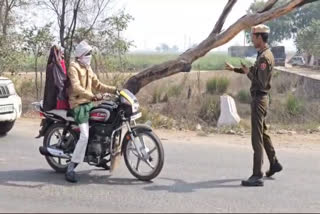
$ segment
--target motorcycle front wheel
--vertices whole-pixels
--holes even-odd
[[[150,131],[136,131],[135,145],[131,139],[126,145],[123,152],[124,156],[125,163],[130,173],[138,179],[144,181],[150,181],[159,175],[163,167],[164,163],[164,152],[162,144],[159,138],[155,134],[154,132]],[[140,154],[136,151],[139,149],[140,150]]]

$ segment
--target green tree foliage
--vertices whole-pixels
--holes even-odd
[[[271,34],[270,32],[269,42],[271,45],[275,45],[281,42],[286,39],[297,39],[298,32],[310,25],[313,19],[318,20],[320,19],[320,12],[319,14],[320,6],[320,0],[299,9],[286,15],[271,21],[264,24],[268,25],[271,29]],[[255,0],[250,6],[247,12],[250,13],[256,12],[263,8],[266,2],[265,0]],[[289,0],[279,0],[274,7],[280,6],[284,4],[288,3]],[[246,30],[246,35],[249,40],[250,37],[250,29]]]
[[[96,47],[96,52],[94,60],[94,64],[99,64],[96,69],[97,71],[98,67],[103,68],[110,70],[116,70],[121,71],[125,70],[127,62],[124,58],[124,55],[128,52],[130,47],[133,46],[133,41],[130,41],[124,38],[123,33],[128,27],[129,22],[134,18],[129,14],[125,13],[125,11],[120,11],[120,12],[101,21],[97,26],[97,27],[90,30],[83,27],[76,30],[75,37],[75,42],[77,43],[85,39],[92,45]],[[112,59],[114,60],[106,60],[106,58]]]
[[[21,44],[23,40],[21,36],[22,35],[20,35],[16,33],[10,33],[10,37],[9,35],[6,39],[4,37],[0,36],[0,75],[4,72],[9,72],[12,74],[17,73],[19,69],[23,64],[25,57],[21,48]]]
[[[294,29],[295,25],[294,20],[294,13],[288,13],[290,14],[281,17],[277,19],[270,21],[266,23],[265,24],[270,27],[271,31],[269,37],[269,44],[274,45],[275,45],[286,39],[289,39],[293,37]],[[262,0],[255,0],[250,6],[247,12],[250,13],[254,13],[262,9],[263,9],[264,5],[265,5],[266,1]],[[276,7],[287,2],[287,0],[281,0],[273,7]],[[249,42],[250,40],[250,35],[251,29],[246,30],[246,36],[248,40]]]
[[[25,29],[23,33],[24,35],[24,50],[30,53],[34,56],[34,68],[36,76],[36,80],[35,81],[37,93],[37,98],[39,98],[39,91],[41,92],[43,87],[42,86],[43,78],[42,71],[41,69],[40,76],[40,89],[38,86],[38,58],[46,54],[50,48],[54,40],[54,36],[51,34],[50,30],[52,23],[49,23],[42,27],[33,26],[33,27]]]
[[[308,27],[305,28],[299,32],[297,36],[296,43],[297,46],[300,51],[303,51],[311,55],[320,56],[320,20],[313,20]]]
[[[29,2],[25,0],[0,0],[0,76],[4,72],[9,72],[14,73],[18,70],[22,63],[24,58],[21,47],[22,39],[21,35],[16,31],[20,27],[16,9],[26,6]]]
[[[71,54],[76,44],[81,40],[86,39],[93,45],[102,49],[102,53],[111,52],[116,52],[118,56],[122,56],[129,48],[131,43],[122,38],[121,34],[127,27],[129,22],[132,18],[131,16],[123,12],[116,15],[112,15],[111,11],[113,0],[94,0],[90,1],[80,0],[39,0],[39,5],[43,6],[47,9],[52,10],[57,17],[59,29],[59,38],[61,46],[65,47],[65,56],[67,66],[69,63],[71,58]]]

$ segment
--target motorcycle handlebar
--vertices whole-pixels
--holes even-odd
[[[111,98],[119,98],[120,94],[117,90],[116,94],[112,94],[106,93],[102,95],[103,99],[103,100],[107,100]]]

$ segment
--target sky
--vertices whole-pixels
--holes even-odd
[[[209,35],[213,28],[228,0],[114,0],[112,3],[111,12],[114,13],[124,8],[126,12],[132,15],[134,20],[129,23],[128,29],[123,33],[126,39],[134,42],[134,46],[129,51],[155,51],[156,47],[163,43],[167,44],[171,47],[177,45],[180,51],[184,51],[194,44],[198,44]],[[56,17],[47,10],[40,10],[29,13],[31,11],[21,11],[20,14],[37,25],[43,25],[48,22],[56,22]],[[255,0],[238,0],[232,11],[229,15],[223,29],[225,29],[235,22],[245,14],[250,5]],[[227,51],[228,47],[234,45],[244,45],[244,34],[242,31],[232,40],[228,43],[213,50],[216,51]],[[282,43],[286,48],[287,51],[295,51],[294,42],[289,40]],[[56,33],[58,33],[58,29],[55,29]]]
[[[185,50],[193,44],[197,44],[206,38],[212,30],[224,7],[228,0],[118,0],[116,7],[123,8],[134,17],[134,21],[130,23],[128,28],[124,35],[128,39],[134,41],[135,46],[130,50],[135,51],[143,51],[147,50],[152,51],[163,42],[170,46],[177,45],[181,51]],[[229,15],[224,26],[224,30],[245,14],[250,5],[255,0],[239,0],[234,7],[232,11]],[[230,45],[244,45],[244,33],[241,33],[227,44],[216,49],[218,51],[226,51]],[[283,42],[287,50],[295,50],[292,40]]]

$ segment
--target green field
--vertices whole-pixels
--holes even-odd
[[[231,57],[226,54],[218,53],[211,53],[199,59],[195,62],[193,64],[193,69],[198,70],[223,70],[225,61],[229,62],[235,66],[240,66],[240,60],[247,64],[250,64],[247,60],[239,58]],[[174,59],[179,56],[178,55],[172,54],[129,54],[125,57],[127,60],[127,68],[130,70],[139,70],[144,69],[153,65],[158,64],[164,62],[168,60]]]
[[[122,57],[122,61],[124,64],[121,70],[131,72],[137,72],[149,67],[153,65],[159,64],[169,60],[175,59],[180,55],[176,54],[168,54],[146,53],[141,54],[136,53],[132,53],[126,55]],[[204,70],[208,71],[215,70],[223,70],[225,61],[229,62],[235,66],[240,66],[241,59],[245,64],[250,64],[250,62],[244,59],[240,58],[231,57],[226,54],[222,53],[210,53],[193,63],[193,70]],[[107,67],[100,67],[99,70],[108,70],[108,72],[116,71],[120,71],[119,67],[119,59],[116,57],[99,57],[99,60],[103,59],[104,63],[99,62],[99,65],[103,64],[107,65]],[[23,59],[23,63],[20,67],[19,72],[34,72],[34,59],[32,56],[28,56]],[[38,71],[44,71],[46,68],[47,56],[43,56],[38,59]],[[92,60],[92,67],[95,71],[96,67]]]

